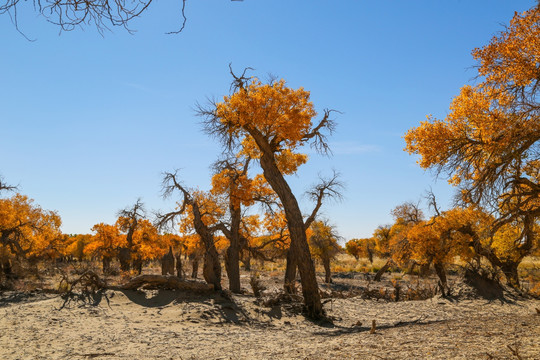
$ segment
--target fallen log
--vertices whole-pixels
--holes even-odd
[[[196,281],[188,280],[183,280],[176,276],[172,275],[140,275],[133,278],[123,285],[117,286],[110,286],[107,288],[114,290],[135,290],[140,288],[149,289],[172,289],[192,291],[210,291],[214,289],[212,285]]]

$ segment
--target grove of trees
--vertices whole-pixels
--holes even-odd
[[[203,263],[203,279],[217,291],[222,290],[222,258],[230,292],[241,293],[241,265],[249,271],[252,259],[263,261],[285,260],[283,292],[295,295],[298,272],[306,314],[314,319],[324,316],[314,259],[324,267],[326,284],[331,282],[331,262],[343,251],[336,228],[318,214],[324,203],[342,196],[343,185],[335,172],[328,178],[323,178],[305,193],[313,203],[309,211],[303,211],[288,181],[308,159],[304,149],[309,146],[324,155],[330,150],[327,138],[335,128],[332,109],[317,113],[307,90],[290,88],[284,80],[264,81],[231,71],[232,79],[231,92],[221,100],[198,106],[197,115],[201,117],[205,133],[219,141],[222,150],[212,167],[210,188],[206,190],[184,184],[180,171],[163,173],[162,192],[164,197],[177,197],[176,208],[149,216],[141,199],[119,211],[115,224],[96,223],[87,234],[62,235],[60,217],[55,211],[45,211],[0,178],[0,218],[0,277],[13,276],[15,265],[29,268],[37,275],[39,262],[79,262],[91,259],[100,262],[104,275],[113,272],[113,262],[119,262],[120,270],[131,275],[141,274],[145,263],[163,261],[163,275],[172,274],[174,266],[177,277],[185,277],[184,262],[189,258],[192,278],[197,278],[199,263]],[[357,259],[367,258],[372,264],[376,256],[386,261],[375,277],[379,281],[384,272],[392,266],[425,273],[434,268],[443,295],[449,291],[447,268],[458,260],[471,266],[486,263],[501,274],[511,287],[520,289],[519,266],[525,257],[538,254],[540,250],[540,106],[537,92],[540,85],[540,9],[535,7],[522,14],[516,14],[508,27],[485,46],[474,50],[473,55],[478,62],[477,84],[464,86],[451,103],[448,115],[443,119],[430,118],[405,133],[406,151],[419,157],[418,164],[448,178],[457,190],[457,201],[451,209],[440,208],[433,194],[427,195],[429,210],[422,210],[418,203],[405,202],[392,209],[393,223],[377,227],[370,238],[350,239],[343,250]],[[123,25],[143,12],[151,2],[115,3],[121,10],[113,16],[104,10],[108,2],[33,2],[56,15],[61,26],[73,27],[81,22],[109,20],[114,25]],[[12,0],[0,7],[0,13],[15,9],[19,2]]]

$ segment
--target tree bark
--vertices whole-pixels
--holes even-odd
[[[139,258],[134,258],[132,262],[132,267],[137,273],[139,276],[142,272],[143,262],[143,260]]]
[[[447,281],[445,269],[443,264],[435,262],[434,266],[436,273],[440,280],[440,286],[442,295],[445,296],[447,295],[448,291]]]
[[[3,274],[9,277],[11,274],[12,276],[12,267],[11,263],[9,259],[4,259],[0,265],[0,270],[2,270]]]
[[[324,316],[316,275],[314,264],[309,250],[302,213],[297,201],[288,184],[279,170],[275,161],[273,153],[268,149],[269,144],[261,144],[261,136],[257,137],[253,136],[262,152],[260,163],[263,170],[264,177],[281,200],[287,221],[291,242],[289,251],[296,262],[300,275],[305,306],[308,316],[315,318],[320,318]]]
[[[110,271],[111,258],[107,256],[103,256],[102,263],[102,269],[104,274],[108,274]]]
[[[182,279],[184,278],[182,264],[182,255],[180,251],[181,250],[179,250],[175,258],[176,258],[176,271],[177,277],[181,278]]]
[[[373,260],[374,252],[369,246],[367,249],[367,251],[368,259],[371,265],[372,263],[373,265]]]
[[[520,287],[520,282],[519,278],[518,269],[519,263],[511,262],[503,262],[500,268],[504,275],[509,286],[515,289],[519,289]]]
[[[383,274],[387,271],[393,262],[390,258],[376,274],[374,278],[374,281],[381,281],[381,278]]]
[[[219,256],[215,246],[213,246],[205,252],[203,270],[203,277],[207,283],[213,285],[215,290],[221,290],[221,266],[219,262]]]
[[[191,278],[195,279],[197,278],[199,263],[199,259],[198,257],[194,257],[190,260],[192,261],[192,269]]]
[[[174,266],[175,258],[172,251],[172,247],[170,245],[169,250],[169,252],[162,257],[161,261],[162,271],[162,275],[174,275]]]
[[[332,282],[331,277],[330,260],[329,258],[325,258],[324,260],[323,258],[323,264],[325,272],[325,281],[328,285],[329,284]]]
[[[284,289],[287,294],[296,294],[296,270],[297,266],[293,255],[291,251],[288,251],[287,254],[286,265],[284,285]]]
[[[120,248],[118,254],[118,259],[120,263],[120,267],[122,271],[129,271],[131,267],[131,250],[128,248]]]
[[[246,258],[245,258],[243,262],[244,268],[244,270],[249,271],[251,271],[251,257],[249,253]]]
[[[225,259],[227,275],[229,280],[229,290],[235,293],[241,293],[240,276],[240,262],[239,258],[240,246],[239,248],[240,238],[241,209],[239,204],[234,203],[238,201],[232,196],[230,196],[230,202],[229,209],[231,216],[231,222],[230,229],[224,229],[224,232],[230,243],[229,247],[226,251]]]

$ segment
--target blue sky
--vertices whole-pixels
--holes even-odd
[[[174,204],[160,198],[161,172],[180,168],[185,185],[209,189],[210,166],[220,152],[220,147],[202,133],[194,104],[229,93],[229,62],[238,71],[248,66],[256,69],[252,74],[263,78],[270,73],[286,80],[290,86],[308,89],[317,110],[331,108],[342,112],[335,117],[339,127],[330,140],[334,155],[326,158],[310,152],[310,160],[290,181],[306,213],[313,206],[301,195],[318,177],[337,169],[346,185],[343,202],[326,204],[321,214],[332,222],[345,239],[370,236],[378,225],[391,222],[390,209],[406,201],[417,201],[431,186],[443,207],[451,206],[452,187],[416,166],[416,158],[404,152],[403,134],[430,114],[444,118],[450,102],[464,84],[473,82],[475,74],[471,50],[486,44],[518,12],[532,7],[536,1],[505,0],[451,1],[342,1],[302,0],[188,1],[186,12],[188,19],[185,30],[180,35],[165,35],[181,26],[179,0],[158,1],[130,27],[138,31],[133,35],[118,27],[102,36],[91,26],[59,34],[59,29],[33,13],[30,4],[19,10],[19,27],[34,43],[19,35],[7,15],[0,16],[0,42],[2,46],[0,88],[0,174],[44,208],[59,211],[65,233],[88,233],[96,222],[114,223],[116,212],[141,197],[149,209],[170,209]]]

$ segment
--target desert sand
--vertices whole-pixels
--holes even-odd
[[[284,303],[273,306],[265,306],[249,293],[248,284],[244,295],[211,292],[201,293],[167,290],[105,291],[83,301],[66,301],[58,295],[35,291],[29,293],[3,292],[0,301],[0,359],[333,359],[540,359],[540,301],[528,298],[510,297],[489,300],[472,296],[464,296],[447,299],[437,296],[428,300],[396,302],[363,298],[359,296],[343,298],[326,298],[324,306],[329,320],[315,322],[305,318],[298,310],[298,304]],[[373,319],[376,326],[372,332]]]

